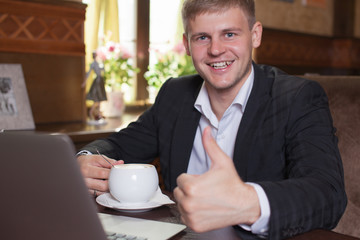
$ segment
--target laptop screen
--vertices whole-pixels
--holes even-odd
[[[0,175],[1,203],[0,208],[1,218],[0,233],[1,239],[21,240],[26,239],[79,240],[77,239],[96,240],[107,239],[103,227],[108,231],[130,234],[141,232],[141,236],[147,239],[166,239],[183,230],[185,226],[180,224],[176,224],[97,213],[97,209],[93,197],[89,194],[75,157],[75,149],[70,139],[64,135],[57,135],[37,134],[33,132],[6,132],[0,133],[1,158]]]
[[[71,141],[67,136],[38,134],[31,132],[6,132],[0,133],[1,158],[0,177],[0,187],[2,194],[0,209],[2,222],[1,231],[1,239],[51,239],[55,240],[90,239],[106,239],[96,212],[96,205],[89,195],[75,158],[75,152]]]

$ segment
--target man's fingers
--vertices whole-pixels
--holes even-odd
[[[108,186],[108,182],[107,180],[103,180],[90,178],[85,178],[85,182],[89,190],[96,190],[100,192],[108,192],[109,190]]]
[[[174,197],[176,200],[177,201],[181,200],[182,199],[184,195],[182,191],[179,187],[176,187],[173,192],[174,196]]]
[[[108,168],[103,167],[99,167],[95,165],[89,165],[82,167],[82,169],[81,170],[84,176],[84,177],[98,179],[108,179],[110,173],[110,169]]]
[[[193,175],[182,173],[177,179],[177,185],[180,190],[186,195],[193,195],[197,192],[197,188],[196,179],[202,175]]]
[[[119,161],[114,160],[112,160],[116,162],[112,162],[113,165],[117,165],[124,164],[124,161],[122,160],[117,160]]]
[[[105,193],[105,192],[100,191],[98,190],[92,189],[88,189],[88,190],[91,196],[92,195],[94,197],[96,197]]]
[[[105,156],[95,155],[82,155],[77,158],[79,163],[82,174],[84,177],[86,184],[89,189],[89,192],[91,192],[95,195],[95,190],[97,195],[109,191],[108,186],[108,180],[112,165],[110,164],[116,165],[123,164],[125,161],[118,161],[109,158]]]
[[[104,160],[101,156],[97,155],[87,155],[83,156],[78,156],[78,161],[81,167],[81,169],[83,176],[87,178],[104,179],[108,179],[111,167],[111,164],[110,164]],[[123,161],[118,161],[108,158],[107,159],[108,161],[115,165],[119,164],[123,164]]]
[[[96,160],[96,165],[103,167],[109,168],[113,167],[110,165],[112,164],[114,165],[119,164],[125,163],[122,160],[118,161],[115,160],[107,157],[108,156],[103,155],[99,156],[101,155],[90,155],[94,157],[94,160]],[[109,161],[111,163],[111,164],[110,163],[109,165]]]
[[[183,190],[178,187],[174,189],[173,193],[176,200],[178,209],[180,213],[183,217],[186,217],[187,215],[192,213],[196,208],[194,204],[193,203],[191,196],[187,196],[184,192]]]

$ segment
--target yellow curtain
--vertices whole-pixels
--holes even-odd
[[[180,0],[179,5],[178,13],[177,28],[175,39],[175,43],[182,42],[182,38],[184,31],[183,27],[182,18],[181,12],[184,0]]]
[[[109,40],[116,42],[119,42],[119,32],[118,9],[118,0],[89,0],[86,12],[85,29],[85,48],[86,52],[85,61],[86,67],[85,71],[88,71],[90,65],[93,60],[92,57],[92,52],[98,48],[100,43],[99,38],[106,35],[109,31],[112,33]],[[91,73],[88,80],[86,88],[87,92],[91,85],[93,77]],[[88,106],[92,102],[87,102]]]
[[[119,26],[118,5],[118,1],[116,0],[102,0],[101,2],[100,9],[101,13],[100,14],[100,20],[101,26],[100,24],[99,32],[100,36],[105,34],[106,36],[107,32],[112,32],[111,36],[109,40],[116,42],[119,42]]]

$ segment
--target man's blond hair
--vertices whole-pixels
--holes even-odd
[[[188,33],[188,26],[189,20],[194,20],[198,15],[206,13],[214,13],[223,12],[231,8],[237,7],[243,10],[246,16],[248,21],[249,29],[253,29],[252,28],[256,21],[255,14],[255,5],[254,0],[185,0],[183,5],[182,12],[182,19],[185,33]]]

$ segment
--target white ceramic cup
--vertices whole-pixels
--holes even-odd
[[[111,169],[109,177],[109,189],[112,196],[116,199],[122,203],[129,204],[137,204],[144,203],[148,201],[153,197],[156,192],[158,188],[159,180],[158,175],[156,169],[153,165],[149,164],[121,164],[113,166]]]

